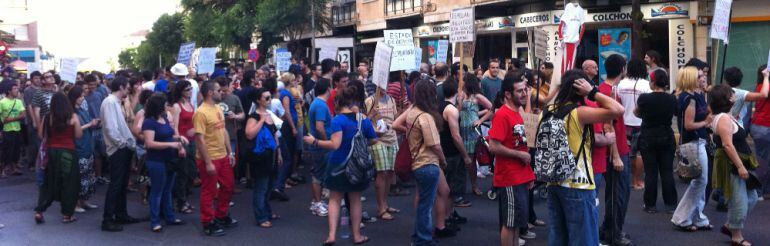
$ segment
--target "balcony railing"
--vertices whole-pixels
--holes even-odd
[[[332,6],[332,20],[334,26],[342,26],[351,25],[355,24],[358,19],[358,16],[356,12],[356,6],[354,1],[346,3],[340,5]]]
[[[385,14],[387,17],[391,17],[403,15],[419,14],[422,9],[423,0],[386,0],[385,7]]]

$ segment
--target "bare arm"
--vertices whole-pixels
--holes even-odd
[[[317,140],[317,145],[322,148],[330,150],[337,150],[340,146],[342,142],[343,131],[332,133],[331,140]],[[311,145],[313,141],[310,141]]]
[[[439,143],[438,145],[429,146],[429,147],[439,158],[439,165],[443,167],[446,167],[447,162],[446,161],[443,151]]]
[[[178,128],[179,122],[179,116],[181,112],[181,107],[179,103],[175,103],[172,108],[170,112],[173,119],[171,121],[171,125],[175,132],[180,133],[178,134],[183,135],[186,133],[183,133],[179,132]]]
[[[716,132],[720,137],[722,142],[723,147],[731,163],[735,166],[738,171],[740,176],[744,180],[748,178],[748,173],[739,156],[735,147],[732,142],[733,138],[733,127],[732,120],[728,117],[721,117],[717,123],[717,127]]]
[[[578,118],[581,124],[592,124],[602,122],[608,122],[620,116],[625,112],[623,106],[616,101],[609,97],[601,93],[596,93],[595,98],[598,104],[599,108],[585,107],[579,107],[577,110]]]
[[[285,112],[283,116],[288,123],[291,128],[294,135],[296,135],[296,127],[292,117],[291,116],[290,100],[289,97],[284,97],[281,101],[283,107]]]
[[[74,128],[74,132],[75,138],[81,138],[83,134],[81,126],[77,115],[73,113],[71,119],[70,118],[70,123]]]
[[[41,127],[37,127],[42,125],[42,120],[39,114],[40,114],[40,108],[38,107],[32,106],[31,109],[33,111],[30,111],[31,113],[33,125],[36,128],[43,128]]]
[[[451,107],[443,112],[443,117],[447,120],[452,138],[454,145],[457,147],[464,159],[470,158],[465,148],[460,134],[459,127],[459,113],[457,109]]]
[[[599,133],[595,132],[594,135],[595,143],[596,147],[605,147],[611,145],[615,143],[615,134],[613,133]]]
[[[745,100],[748,101],[759,101],[764,99],[768,97],[768,93],[770,92],[770,82],[768,76],[768,70],[763,70],[762,73],[764,77],[761,90],[757,93],[758,92],[749,92],[746,96]]]
[[[260,117],[260,120],[256,120],[252,118],[251,118],[247,120],[247,124],[245,130],[245,134],[247,139],[252,140],[255,138],[259,131],[262,127],[265,121],[265,117]]]
[[[490,138],[489,145],[489,151],[493,154],[505,157],[519,159],[523,161],[527,164],[530,162],[530,154],[527,152],[510,149],[506,147],[498,141]]]
[[[392,128],[397,131],[402,133],[406,133],[408,129],[407,128],[406,123],[406,119],[408,111],[407,109],[406,111],[397,117],[392,124]]]
[[[705,120],[704,121],[696,122],[694,121],[696,108],[695,110],[695,101],[690,101],[690,102],[686,109],[685,108],[684,121],[684,129],[690,131],[696,130],[704,127],[708,125],[710,121],[710,119],[709,121],[710,116]]]
[[[316,121],[314,126],[319,136],[318,137],[318,138],[326,140],[327,138],[328,140],[327,133],[325,132],[324,123],[320,121]]]
[[[200,159],[204,161],[205,165],[209,166],[210,165],[213,167],[211,160],[206,148],[206,143],[203,135],[199,133],[195,133],[195,139],[197,151],[200,155]]]

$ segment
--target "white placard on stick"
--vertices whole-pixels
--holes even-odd
[[[473,42],[475,38],[475,26],[474,7],[466,8],[456,9],[452,10],[450,18],[450,42],[454,43],[459,42]]]
[[[534,31],[534,48],[535,46],[534,53],[536,58],[543,60],[545,60],[547,56],[548,50],[548,32],[541,28],[535,28]]]
[[[730,15],[732,0],[717,0],[715,6],[715,10],[712,23],[711,24],[710,36],[711,38],[723,40],[725,44],[729,43],[729,35]]]
[[[390,71],[391,55],[393,51],[393,47],[383,42],[378,42],[376,46],[375,54],[374,59],[372,77],[372,82],[382,89],[387,89],[388,76]]]
[[[390,71],[411,70],[415,69],[414,65],[415,49],[413,46],[392,46],[392,56],[390,64]]]
[[[72,58],[62,58],[60,64],[60,76],[61,80],[66,81],[73,84],[76,82],[77,72],[77,68],[79,63],[78,59]]]
[[[198,55],[197,64],[197,74],[210,74],[214,72],[215,67],[216,51],[217,47],[211,47],[207,48],[201,48]]]
[[[384,42],[389,45],[393,47],[400,46],[407,46],[414,47],[414,41],[412,31],[411,29],[398,29],[396,30],[384,30]]]
[[[179,50],[177,59],[177,63],[181,63],[185,65],[189,65],[193,53],[195,49],[195,42],[187,42],[189,43],[184,43],[180,45],[180,49]]]
[[[291,64],[291,58],[292,54],[287,49],[281,48],[280,49],[276,49],[276,69],[281,72],[283,72],[288,71]]]

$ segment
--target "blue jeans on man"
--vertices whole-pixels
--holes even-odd
[[[412,236],[412,245],[418,246],[429,245],[436,245],[435,241],[433,241],[432,209],[434,204],[439,177],[440,174],[438,165],[432,164],[427,164],[415,170],[413,174],[416,181],[419,194],[418,202],[415,219],[415,226],[414,233]]]
[[[595,205],[595,191],[593,190],[568,188],[556,185],[550,185],[547,187],[549,197],[547,202],[550,221],[548,225],[549,230],[548,239],[548,245],[553,246],[562,246],[566,245],[575,246],[594,246],[599,245],[598,230],[597,226],[598,222],[598,211]]]
[[[604,221],[600,230],[604,236],[602,238],[610,242],[617,241],[622,239],[621,235],[628,207],[630,192],[630,171],[631,167],[630,162],[629,155],[620,155],[624,167],[622,171],[616,171],[610,161],[607,165],[607,170],[604,174],[606,187],[605,192],[605,214]]]

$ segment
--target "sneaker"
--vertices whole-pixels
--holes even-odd
[[[96,209],[100,207],[98,205],[89,203],[87,201],[83,203],[85,204],[84,205],[86,209]]]
[[[525,233],[520,235],[520,238],[525,239],[535,239],[536,237],[536,233],[535,233],[531,231],[527,230],[527,232]]]
[[[635,245],[631,242],[631,240],[627,238],[622,238],[618,240],[616,240],[611,244],[614,246],[631,246]]]
[[[451,214],[449,219],[452,223],[457,224],[463,224],[467,223],[467,218],[461,216],[456,212],[458,211],[453,211],[453,213]]]
[[[204,234],[215,237],[224,236],[226,233],[222,227],[215,221],[210,222],[208,225],[204,226]]]
[[[220,225],[224,227],[225,228],[232,228],[237,226],[238,222],[237,220],[233,219],[229,216],[227,216],[223,218],[216,218],[215,220],[217,225]]]
[[[462,197],[457,197],[459,198],[455,199],[454,204],[455,207],[471,207],[472,205],[472,203],[470,201],[466,200]]]
[[[241,185],[245,185],[247,183],[247,179],[246,177],[242,177],[239,181],[239,182]]]
[[[361,196],[360,198],[361,202],[365,202],[367,199],[365,196]]]
[[[312,214],[316,216],[324,217],[328,216],[328,209],[324,203],[322,202],[313,202],[315,203],[311,203],[311,205],[310,209]]]
[[[451,229],[447,227],[443,228],[445,229],[440,229],[436,228],[434,231],[434,236],[437,238],[445,238],[452,237],[456,236],[456,231]]]
[[[80,207],[76,207],[74,210],[74,212],[79,213],[84,213],[87,211],[84,208]]]
[[[519,239],[519,246],[524,246],[526,243],[527,242],[523,239],[519,238],[518,241]]]

